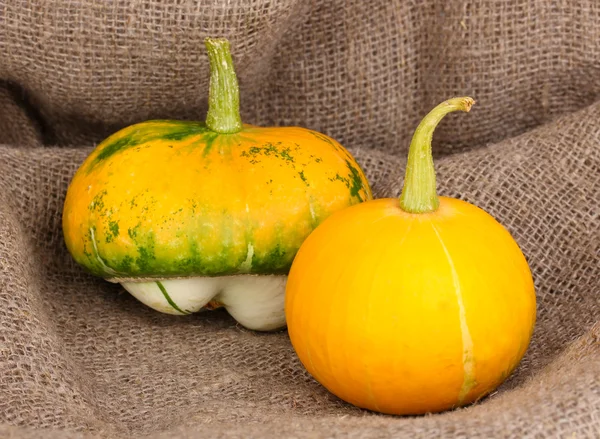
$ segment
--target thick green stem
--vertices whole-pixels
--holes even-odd
[[[404,210],[411,213],[425,213],[437,210],[439,203],[436,191],[436,178],[431,147],[432,136],[435,129],[442,118],[450,112],[459,111],[469,112],[475,101],[469,97],[461,97],[448,100],[435,107],[421,122],[415,132],[410,145],[403,190],[400,199],[400,207]]]
[[[239,90],[238,83],[230,51],[229,41],[222,38],[205,38],[205,44],[208,54],[210,65],[210,85],[209,92],[208,111],[206,119],[206,124],[212,131],[225,134],[239,132],[242,128],[242,124],[239,112]]]

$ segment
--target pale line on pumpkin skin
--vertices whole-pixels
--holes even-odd
[[[316,214],[313,206],[312,201],[309,201],[309,209],[311,216],[313,222],[316,222]]]
[[[108,274],[113,276],[117,274],[117,272],[108,266],[106,264],[100,256],[98,250],[97,243],[96,243],[94,230],[91,226],[89,229],[94,252],[94,254],[97,260],[101,265],[104,271]]]
[[[463,354],[462,358],[464,374],[463,382],[458,396],[459,404],[462,404],[465,398],[468,394],[475,384],[473,350],[473,341],[467,324],[466,315],[461,289],[460,282],[457,272],[450,254],[433,222],[430,223],[441,245],[446,257],[451,270],[452,278],[459,309],[459,314],[461,333],[463,348]]]
[[[254,248],[252,243],[248,243],[247,250],[247,255],[245,261],[239,266],[240,270],[244,270],[245,271],[250,272],[252,265],[253,258],[254,254]]]

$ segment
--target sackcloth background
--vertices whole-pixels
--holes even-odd
[[[427,438],[600,438],[600,3],[594,0],[119,0],[0,0],[0,437],[19,438],[255,438],[396,437]],[[472,406],[441,414],[413,417],[391,417],[359,410],[333,397],[303,370],[284,330],[270,335],[243,330],[223,311],[180,317],[162,315],[141,305],[120,287],[90,276],[72,262],[62,240],[61,213],[67,185],[81,162],[105,136],[129,124],[153,118],[204,120],[207,105],[208,63],[202,40],[209,35],[229,38],[240,82],[243,121],[260,125],[299,125],[327,133],[351,150],[367,173],[377,197],[399,195],[407,148],[417,123],[434,105],[452,96],[469,95],[478,101],[469,114],[449,114],[433,136],[440,193],[468,200],[487,210],[511,231],[531,265],[537,289],[538,319],[531,346],[517,371],[498,391]]]

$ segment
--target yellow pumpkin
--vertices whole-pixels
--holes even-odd
[[[315,379],[340,398],[359,407],[390,414],[419,414],[444,410],[470,403],[490,392],[509,376],[522,358],[528,346],[535,322],[536,302],[532,276],[525,258],[516,242],[502,225],[482,209],[458,199],[437,196],[431,146],[432,132],[444,115],[455,110],[469,111],[474,101],[470,98],[455,98],[440,104],[425,117],[415,132],[410,148],[404,188],[400,199],[377,199],[344,209],[330,216],[303,243],[293,263],[287,283],[285,308],[290,339],[302,363]]]
[[[166,120],[149,121],[126,127],[99,144],[77,171],[67,191],[63,214],[63,227],[66,244],[74,259],[92,273],[113,282],[119,282],[140,301],[159,311],[172,314],[187,314],[208,307],[224,306],[243,325],[253,329],[275,329],[285,325],[283,306],[286,276],[296,251],[309,233],[330,214],[340,209],[372,198],[367,180],[351,154],[332,138],[312,130],[298,127],[260,127],[242,124],[239,113],[239,90],[227,39],[206,39],[211,71],[208,112],[206,122]]]

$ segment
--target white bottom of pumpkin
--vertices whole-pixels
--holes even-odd
[[[138,300],[153,309],[164,313],[176,315],[184,315],[200,311],[208,305],[214,303],[224,307],[235,320],[248,329],[260,331],[267,331],[282,328],[286,324],[284,311],[286,275],[237,275],[235,276],[209,277],[198,277],[150,282],[121,282],[122,286]]]

